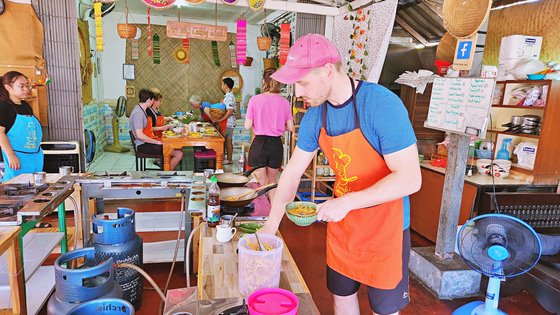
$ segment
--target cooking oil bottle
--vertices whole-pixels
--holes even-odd
[[[209,227],[214,227],[218,225],[220,221],[220,189],[217,183],[217,179],[213,175],[211,178],[211,182],[210,186],[208,190],[207,206],[205,218]]]

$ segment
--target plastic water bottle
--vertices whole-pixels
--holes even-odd
[[[211,183],[208,192],[208,200],[205,219],[209,227],[214,227],[218,225],[220,221],[220,189],[217,183],[217,179],[213,175],[211,178]]]

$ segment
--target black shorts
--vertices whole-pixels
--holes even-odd
[[[371,309],[378,314],[389,314],[397,312],[403,309],[410,302],[409,293],[408,265],[410,253],[410,229],[403,230],[402,279],[394,289],[387,290],[367,287],[369,301]],[[339,296],[349,296],[357,292],[360,286],[360,283],[341,274],[327,266],[327,286],[330,292]]]
[[[163,155],[163,145],[147,143],[146,143],[139,145],[137,148],[138,151],[142,153],[149,154],[159,155]]]
[[[283,146],[282,141],[280,137],[256,135],[251,145],[248,158],[248,165],[252,167],[262,166],[266,166],[277,170],[281,166],[283,157]]]

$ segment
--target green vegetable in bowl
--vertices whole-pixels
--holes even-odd
[[[254,233],[258,230],[263,227],[263,224],[257,223],[244,223],[240,225],[239,224],[239,228],[242,232],[250,234]]]

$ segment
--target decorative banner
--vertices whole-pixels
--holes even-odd
[[[226,3],[224,4],[234,5],[239,1],[237,0],[222,0],[222,2]]]
[[[369,17],[362,21],[355,21],[356,12],[340,15],[334,18],[333,42],[341,53],[342,61],[346,71],[355,78],[361,78],[360,69],[368,82],[378,82],[383,65],[386,58],[387,50],[393,29],[394,22],[398,3],[396,0],[389,0],[375,3],[362,9],[362,11],[370,11]],[[360,26],[359,33],[361,34],[355,38],[361,42],[363,49],[359,49],[356,42],[354,38],[355,26]],[[355,52],[354,59],[350,60],[350,65],[348,63],[354,45],[358,48]],[[357,58],[359,62],[363,60],[363,64],[356,62]],[[352,66],[352,71],[350,74],[349,67]],[[364,65],[367,70],[362,70]]]
[[[219,55],[218,50],[217,42],[216,41],[212,41],[211,43],[213,55],[215,65],[219,67],[220,65]]]
[[[148,21],[147,29],[148,47],[148,55],[151,56],[153,55],[152,46],[151,26],[150,22],[151,18],[150,13],[151,9],[149,8],[148,7],[147,14],[147,23]]]
[[[189,52],[182,47],[179,47],[175,49],[173,53],[173,56],[176,61],[181,64],[187,64],[191,61],[190,60]]]
[[[154,34],[153,39],[153,60],[154,64],[160,64],[160,39],[158,35],[156,34]]]
[[[102,15],[102,10],[101,12],[102,3],[100,2],[95,2],[94,5],[95,30],[96,38],[96,50],[100,52],[104,51],[103,50],[103,42]]]
[[[236,51],[235,44],[232,42],[230,42],[229,47],[230,53],[230,57],[231,67],[233,68],[237,68],[236,55]]]
[[[282,23],[280,29],[281,27],[280,45],[279,58],[279,62],[282,66],[286,63],[289,50],[290,46],[290,24],[288,23]]]
[[[246,39],[247,21],[243,19],[239,19],[238,21],[237,19],[237,45],[236,60],[238,64],[244,64],[246,60]]]
[[[131,59],[134,60],[138,60],[139,58],[139,44],[137,39],[132,39],[131,42]]]
[[[174,4],[176,0],[143,0],[144,3],[149,6],[158,9],[167,8]]]
[[[197,24],[193,23],[172,21],[167,21],[167,37],[172,38],[192,38],[205,40],[218,41],[222,41],[222,42],[227,40],[227,26],[219,26],[203,24]]]
[[[190,62],[190,39],[188,38],[186,38],[182,40],[182,46],[186,54],[186,59],[184,63],[187,64],[191,63]]]

